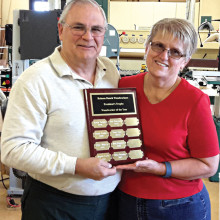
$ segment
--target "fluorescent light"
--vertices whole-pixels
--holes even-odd
[[[49,3],[48,2],[36,1],[34,3],[34,10],[37,11],[49,11]]]

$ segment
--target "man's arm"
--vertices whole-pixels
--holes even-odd
[[[28,88],[23,85],[25,83],[18,79],[14,85],[11,92],[3,125],[1,141],[1,159],[3,163],[10,167],[13,167],[29,173],[38,173],[48,175],[59,175],[65,173],[75,173],[75,168],[76,158],[67,155],[61,152],[52,151],[41,146],[41,139],[46,122],[47,121],[46,106],[40,102],[44,94],[33,94]]]

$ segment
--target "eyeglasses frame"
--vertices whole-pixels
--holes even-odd
[[[155,51],[152,49],[153,51],[159,54],[164,53],[162,52],[167,51],[167,53],[169,57],[174,59],[177,60],[181,59],[182,57],[186,57],[186,54],[182,54],[179,50],[179,53],[182,55],[178,58],[179,57],[172,57],[170,54],[170,49],[166,49],[165,46],[161,52],[160,52]],[[152,48],[152,44],[156,43],[151,41],[149,44],[150,44],[151,48]],[[162,42],[161,44],[163,45]]]
[[[73,34],[76,36],[82,36],[86,34],[88,30],[89,30],[91,35],[92,35],[92,37],[101,37],[105,35],[105,31],[108,29],[104,27],[100,27],[103,28],[104,31],[102,35],[94,36],[93,35],[93,33],[91,31],[91,26],[90,29],[89,29],[85,26],[83,27],[85,27],[84,32],[83,34]],[[60,23],[64,26],[66,26],[72,30],[73,30],[74,26],[72,26],[65,22]]]

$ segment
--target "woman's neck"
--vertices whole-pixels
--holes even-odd
[[[170,80],[165,81],[160,79],[155,79],[150,76],[151,75],[146,74],[145,76],[144,83],[144,92],[146,96],[151,104],[156,104],[162,101],[168,97],[175,89],[179,84],[181,80],[181,78],[177,76],[177,77]]]

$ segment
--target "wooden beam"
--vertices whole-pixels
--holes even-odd
[[[217,60],[211,59],[191,59],[187,65],[186,67],[198,67],[213,68],[218,68],[218,60],[216,59]]]

